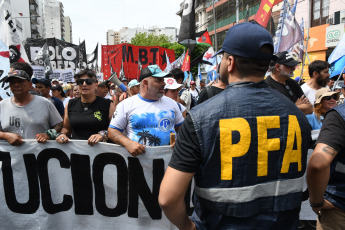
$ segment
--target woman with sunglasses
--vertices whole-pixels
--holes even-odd
[[[88,140],[88,144],[92,146],[98,142],[107,140],[107,131],[110,121],[115,109],[115,105],[108,99],[106,99],[96,96],[97,83],[96,72],[86,69],[75,75],[75,79],[82,97],[71,99],[65,109],[65,115],[63,127],[56,140],[59,143],[65,143],[69,141],[69,136],[71,139]]]
[[[316,130],[321,129],[322,123],[322,122],[327,111],[328,111],[336,106],[337,106],[337,102],[339,95],[337,92],[332,91],[327,87],[323,88],[322,88],[317,91],[315,97],[314,110],[313,114],[306,115],[307,118],[312,128],[312,130]]]

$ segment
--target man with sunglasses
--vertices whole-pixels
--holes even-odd
[[[108,131],[109,137],[112,141],[125,147],[132,156],[136,156],[145,152],[145,146],[157,146],[173,144],[174,143],[170,143],[170,134],[176,132],[182,124],[184,119],[180,110],[176,102],[170,98],[163,96],[165,84],[164,77],[168,77],[169,73],[163,72],[158,65],[150,65],[142,70],[139,78],[140,84],[140,93],[118,103],[116,110],[110,123]]]
[[[39,96],[30,94],[30,90],[32,87],[31,77],[24,70],[14,70],[6,77],[5,82],[9,82],[10,88],[14,96],[6,99],[0,102],[0,139],[6,140],[12,145],[20,145],[23,143],[23,139],[36,139],[38,142],[43,143],[49,140],[55,139],[57,134],[62,129],[62,118],[53,104],[46,98]]]
[[[289,98],[304,114],[311,114],[313,111],[313,107],[306,96],[304,94],[301,88],[296,81],[292,79],[295,68],[300,62],[296,61],[287,51],[276,53],[277,59],[276,61],[271,61],[269,68],[271,75],[265,79],[266,83],[272,88],[278,90],[282,94]]]

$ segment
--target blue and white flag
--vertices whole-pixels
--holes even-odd
[[[329,67],[330,78],[340,74],[345,66],[345,56],[342,57],[331,64],[330,69]]]
[[[279,20],[279,22],[274,40],[274,52],[276,53],[280,52],[287,51],[297,43],[301,40],[303,39],[302,32],[300,27],[295,18],[294,14],[291,10],[290,4],[285,0],[284,0],[284,4],[283,4]]]
[[[198,77],[201,82],[202,79],[201,70],[201,66],[199,62],[198,67]]]
[[[333,63],[345,55],[345,36],[343,35],[340,41],[329,57],[328,59],[328,63],[331,64]]]
[[[206,72],[210,72],[216,69],[216,66],[220,63],[221,59],[221,55],[217,55],[217,57],[213,57],[215,53],[213,47],[211,46],[205,53],[203,59],[204,60],[209,62],[213,64],[211,65],[205,64],[203,65]]]
[[[165,51],[167,66],[166,64],[166,69],[165,67],[164,72],[168,72],[172,70],[172,66],[170,62],[169,58],[166,52]]]
[[[184,60],[185,54],[185,50],[182,55],[172,63],[171,64],[171,69],[175,69],[176,68],[181,69],[182,67],[182,65]]]

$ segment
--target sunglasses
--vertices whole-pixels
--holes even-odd
[[[321,99],[323,99],[327,100],[327,101],[332,99],[337,100],[337,96],[338,95],[334,94],[331,96],[326,96]]]
[[[92,84],[97,82],[97,81],[91,78],[87,78],[89,79],[80,79],[76,80],[77,85],[81,86],[85,83],[84,82],[88,85],[92,85]]]

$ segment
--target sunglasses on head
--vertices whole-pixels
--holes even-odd
[[[82,86],[84,83],[84,81],[87,85],[91,85],[96,82],[94,79],[90,78],[86,79],[80,79],[76,80],[77,85],[78,85]]]
[[[338,95],[334,94],[330,96],[326,96],[322,98],[326,100],[327,100],[327,101],[332,99],[337,100],[337,96]]]

